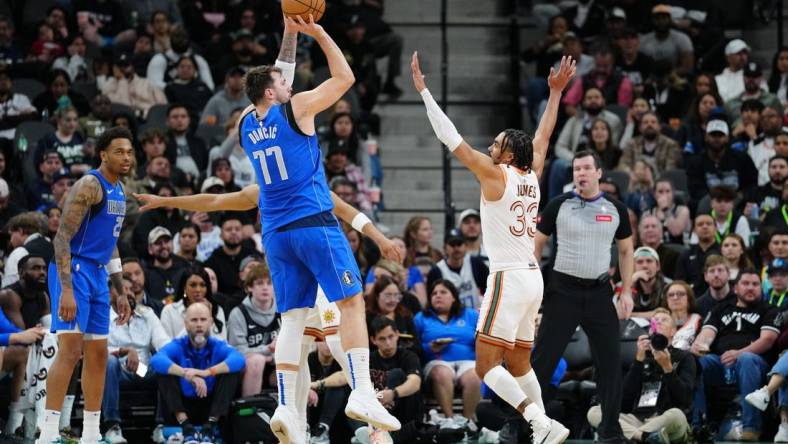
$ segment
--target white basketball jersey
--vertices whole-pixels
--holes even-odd
[[[540,195],[539,183],[536,174],[532,172],[526,173],[508,165],[499,165],[505,175],[506,182],[503,196],[498,201],[490,202],[481,197],[480,210],[482,233],[486,250],[488,251],[490,272],[527,268],[538,268],[538,262],[534,256],[534,244]]]

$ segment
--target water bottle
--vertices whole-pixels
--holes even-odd
[[[24,134],[20,134],[17,147],[19,153],[26,153],[26,152],[28,148],[28,143],[27,139]]]
[[[724,374],[725,383],[728,385],[735,385],[737,381],[737,377],[736,373],[735,368],[731,366],[732,367],[725,367]]]

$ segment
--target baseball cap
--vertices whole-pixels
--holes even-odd
[[[749,51],[752,49],[741,39],[736,39],[729,41],[725,48],[725,56],[736,54],[742,51]]]
[[[572,31],[568,31],[564,34],[563,38],[562,43],[566,43],[570,41],[575,41],[579,40],[578,36]]]
[[[743,73],[745,77],[762,77],[762,70],[759,64],[755,62],[748,62],[744,68]]]
[[[243,76],[246,74],[246,70],[243,67],[239,66],[234,66],[227,71],[226,75],[229,76],[234,76],[238,75],[239,76]]]
[[[172,238],[171,232],[166,228],[162,226],[157,226],[151,230],[148,236],[148,245],[153,244],[159,240],[163,236],[167,237]]]
[[[614,7],[611,12],[609,18],[610,19],[617,19],[626,20],[627,18],[626,12],[621,8],[619,7]]]
[[[218,186],[224,188],[225,186],[223,181],[217,177],[211,176],[206,179],[203,183],[201,187],[201,193],[204,193],[211,188]]]
[[[476,209],[470,208],[461,212],[457,222],[457,227],[468,217],[473,216],[477,218],[478,219],[480,219],[480,213]]]
[[[1,178],[0,179],[0,198],[5,198],[9,196],[10,192],[8,184],[5,179]]]
[[[725,134],[726,136],[729,135],[729,131],[728,124],[724,120],[717,119],[709,121],[707,125],[706,134],[710,134],[714,132],[720,132]]]
[[[72,179],[72,177],[69,173],[67,169],[63,168],[62,168],[53,175],[52,184],[56,183],[60,180],[65,178],[68,179]]]
[[[119,66],[128,65],[131,63],[131,55],[125,52],[121,52],[115,56],[114,63]]]
[[[463,244],[465,241],[461,234],[460,234],[458,230],[450,230],[446,235],[443,242],[447,245],[456,245]]]
[[[670,15],[671,13],[671,8],[669,5],[663,4],[656,4],[652,9],[652,13],[653,15],[660,14],[666,14]]]
[[[640,257],[649,257],[653,258],[658,261],[660,261],[660,257],[656,250],[650,247],[646,246],[642,246],[635,250],[634,255],[635,258]]]
[[[239,266],[239,271],[244,269],[249,263],[256,262],[260,262],[260,258],[257,256],[253,255],[249,255],[242,259]]]
[[[788,273],[788,261],[780,258],[776,258],[768,265],[767,272],[770,274],[776,272]]]

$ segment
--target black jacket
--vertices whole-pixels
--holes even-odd
[[[648,417],[654,413],[661,414],[674,407],[686,412],[691,406],[694,391],[697,372],[697,365],[694,356],[685,351],[669,347],[673,368],[672,372],[665,374],[660,366],[649,355],[643,362],[635,361],[626,375],[623,384],[623,394],[621,408],[621,413],[632,413],[639,416]],[[656,407],[652,409],[644,408],[639,409],[638,404],[642,391],[643,383],[655,380],[661,382]],[[652,375],[649,377],[643,377],[648,374]]]

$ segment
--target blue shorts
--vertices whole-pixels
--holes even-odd
[[[69,322],[61,321],[58,316],[59,305],[61,292],[61,285],[56,264],[51,261],[48,271],[48,288],[50,296],[52,317],[51,324],[51,332],[79,332],[86,334],[104,336],[109,334],[110,318],[110,299],[108,283],[108,275],[105,266],[91,260],[72,256],[72,262],[71,267],[73,292],[76,304],[76,314],[74,319]]]
[[[346,237],[339,226],[317,226],[313,227],[296,228],[285,231],[270,231],[263,236],[263,243],[275,293],[278,312],[282,312],[298,308],[312,308],[315,304],[318,284],[322,287],[329,301],[335,302],[362,292],[362,284],[359,269]]]

